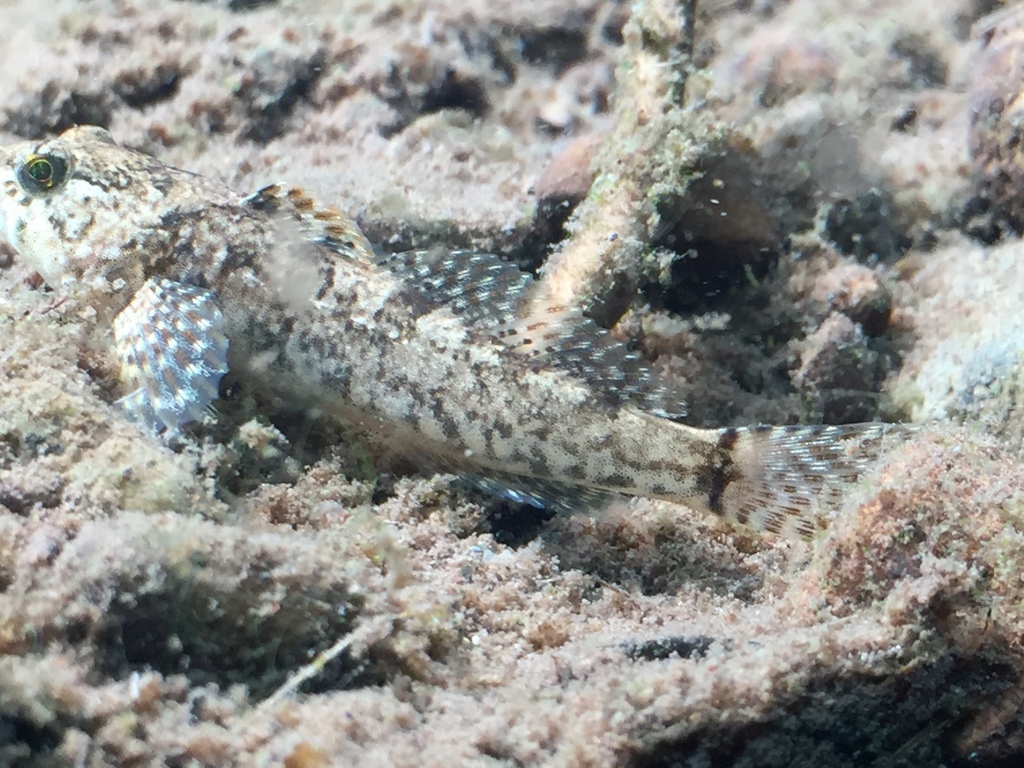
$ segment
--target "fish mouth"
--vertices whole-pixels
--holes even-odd
[[[0,148],[0,238],[14,246],[11,230],[13,223],[9,208],[16,203],[19,193],[18,185],[14,177],[14,159],[10,152]]]
[[[12,236],[13,234],[10,230],[10,221],[6,210],[7,204],[4,199],[0,199],[0,241],[5,241],[13,247],[14,245]]]
[[[24,192],[16,177],[19,160],[32,149],[28,143],[0,146],[0,238],[18,250],[16,227],[22,215],[25,202]]]
[[[5,241],[17,250],[15,240],[14,226],[16,218],[9,209],[16,204],[17,194],[17,190],[10,187],[15,183],[13,182],[0,181],[0,240]]]

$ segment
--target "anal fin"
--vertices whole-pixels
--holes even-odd
[[[561,513],[573,513],[598,510],[606,507],[612,502],[626,497],[610,491],[560,483],[553,480],[524,477],[508,473],[489,471],[487,475],[475,474],[459,475],[462,482],[495,497],[519,504],[525,504],[538,509]]]

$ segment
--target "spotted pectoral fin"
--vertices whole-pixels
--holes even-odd
[[[176,431],[182,424],[201,418],[205,410],[218,396],[218,385],[227,368],[228,341],[223,329],[223,318],[211,291],[165,279],[152,278],[143,285],[114,321],[115,350],[121,365],[122,378],[129,392],[120,402],[133,416],[156,430]]]

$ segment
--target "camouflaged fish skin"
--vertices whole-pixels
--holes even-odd
[[[606,494],[650,497],[679,502],[763,531],[807,538],[876,455],[889,425],[699,430],[663,417],[676,410],[640,360],[572,308],[535,308],[530,302],[531,278],[487,254],[443,250],[378,257],[352,220],[291,187],[273,185],[245,197],[209,178],[167,166],[152,157],[117,146],[103,129],[79,126],[52,140],[0,148],[0,232],[53,289],[95,309],[98,333],[107,334],[125,383],[124,408],[156,430],[174,430],[201,414],[217,398],[217,384],[228,368],[253,384],[382,436],[426,465],[471,474],[517,498],[535,501]]]

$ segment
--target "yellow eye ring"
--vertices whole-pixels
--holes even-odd
[[[30,191],[47,191],[51,190],[63,181],[67,172],[67,164],[63,159],[54,155],[41,155],[31,154],[25,160],[19,174],[19,179],[23,187]]]

